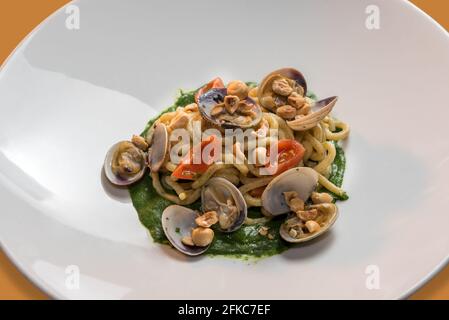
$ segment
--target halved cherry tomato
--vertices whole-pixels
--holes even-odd
[[[179,179],[191,180],[195,180],[199,174],[204,173],[209,167],[213,163],[214,155],[213,148],[211,154],[207,154],[208,159],[203,159],[203,149],[207,146],[216,141],[215,136],[210,136],[199,144],[200,149],[200,158],[201,163],[193,163],[193,153],[198,146],[192,148],[186,156],[172,173],[172,176]]]
[[[195,95],[195,102],[198,103],[198,100],[201,95],[205,93],[214,88],[223,88],[225,87],[223,81],[220,77],[216,77],[218,78],[215,78],[208,83],[206,85],[199,89]]]
[[[305,148],[300,143],[295,140],[291,139],[283,139],[278,141],[278,152],[276,161],[277,165],[277,169],[274,175],[277,175],[287,170],[296,166],[301,161],[303,157],[305,152]],[[267,167],[271,165],[268,163]],[[268,151],[268,157],[269,155],[269,149]]]
[[[278,155],[276,161],[278,166],[276,171],[273,175],[277,175],[289,169],[294,167],[302,160],[305,150],[305,149],[300,143],[295,140],[289,139],[283,139],[278,141]],[[262,186],[249,191],[249,195],[253,197],[260,198],[266,187],[267,186]],[[269,168],[270,164],[267,164],[266,168]],[[267,155],[269,158],[269,149]]]

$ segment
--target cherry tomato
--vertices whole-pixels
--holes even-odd
[[[277,165],[277,169],[273,175],[277,175],[285,171],[298,165],[298,163],[302,160],[305,150],[301,144],[295,140],[289,139],[278,140],[278,155],[276,161]],[[249,195],[253,197],[260,198],[266,187],[267,186],[263,186],[249,191]],[[269,157],[269,150],[266,155]],[[267,169],[271,164],[267,164]]]
[[[193,152],[195,148],[191,149],[185,158],[181,162],[173,172],[172,176],[178,179],[195,180],[198,176],[206,171],[213,162],[214,158],[214,153],[207,154],[208,159],[203,159],[203,149],[216,141],[215,136],[211,136],[204,140],[200,144],[200,149],[201,163],[197,164],[193,163]]]
[[[274,175],[277,175],[285,171],[298,165],[298,164],[302,159],[305,152],[305,148],[300,143],[295,140],[291,139],[283,139],[278,141],[278,153],[276,161],[277,169]],[[270,166],[270,164],[267,165]]]

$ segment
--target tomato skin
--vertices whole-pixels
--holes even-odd
[[[198,164],[192,163],[193,157],[193,151],[192,148],[186,156],[172,173],[172,177],[179,179],[190,180],[195,180],[198,175],[204,173],[212,163],[209,158],[207,162],[208,163],[202,162]],[[204,140],[200,143],[201,153],[202,157],[202,152],[205,147],[210,144],[216,142],[215,136],[211,136]],[[200,160],[203,161],[203,159]]]
[[[195,102],[198,103],[199,97],[203,94],[207,92],[212,89],[217,88],[224,88],[225,86],[222,79],[219,77],[217,77],[211,80],[211,81],[201,88],[198,91],[195,95]]]
[[[277,162],[277,169],[273,176],[278,175],[285,171],[298,165],[302,159],[305,152],[305,148],[300,143],[295,140],[291,139],[283,139],[278,141],[278,154],[276,162]],[[256,198],[260,198],[266,187],[267,186],[263,186],[249,191],[249,195]],[[272,165],[267,164],[266,168],[268,168]],[[269,156],[269,149],[267,153],[267,156]]]
[[[300,161],[301,161],[303,157],[305,152],[305,148],[300,143],[295,140],[291,139],[283,139],[278,141],[278,153],[276,163],[277,161],[277,169],[274,175],[278,175],[283,172],[298,165]]]

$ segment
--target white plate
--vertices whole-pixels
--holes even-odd
[[[81,17],[79,30],[67,30],[65,9],[60,10],[34,31],[15,52],[2,69],[0,77],[0,232],[2,247],[25,274],[52,296],[63,298],[255,298],[397,298],[407,296],[426,281],[446,263],[449,251],[447,228],[449,224],[449,141],[447,131],[448,108],[446,96],[449,85],[449,43],[447,33],[427,16],[406,1],[226,1],[101,1],[76,1]],[[148,119],[173,101],[177,88],[193,88],[219,74],[225,79],[259,80],[267,72],[282,66],[295,66],[305,73],[311,89],[322,97],[337,94],[341,97],[335,113],[353,127],[347,148],[348,161],[344,186],[351,198],[340,205],[341,216],[332,232],[314,242],[280,255],[254,263],[218,258],[187,259],[166,247],[153,244],[124,191],[104,190],[101,175],[103,157],[111,144],[141,130]],[[367,6],[373,4],[380,8],[380,30],[368,30],[365,25]],[[75,272],[78,268],[80,275],[77,289]],[[372,278],[379,274],[379,288]]]

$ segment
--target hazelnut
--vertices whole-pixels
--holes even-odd
[[[238,96],[232,95],[227,95],[224,99],[224,103],[226,111],[230,114],[235,114],[233,113],[237,110],[239,103],[240,100]]]
[[[323,193],[313,192],[311,196],[312,202],[315,204],[327,203],[331,203],[333,202],[333,198],[330,194],[326,193]]]
[[[147,142],[146,141],[143,137],[137,135],[133,135],[132,138],[131,142],[138,148],[144,151],[146,151],[148,148],[149,147]]]
[[[309,232],[312,233],[319,231],[321,229],[320,225],[315,221],[311,220],[305,223],[305,225]]]
[[[289,96],[287,100],[289,104],[297,109],[300,109],[305,103],[306,102],[304,97],[295,92],[292,92],[290,96]]]
[[[216,211],[209,211],[199,216],[195,219],[195,221],[198,226],[207,228],[218,222],[218,218],[217,213]]]
[[[190,236],[186,236],[182,238],[181,241],[184,245],[190,246],[194,246],[194,244],[191,237]]]
[[[278,79],[273,81],[272,86],[272,90],[277,94],[283,96],[288,96],[292,93],[293,89],[290,85],[286,79],[282,78],[283,79]]]
[[[191,234],[192,241],[196,246],[205,247],[209,245],[212,241],[214,237],[214,232],[212,229],[208,228],[200,227],[196,228],[192,230],[192,236]]]
[[[283,105],[285,106],[278,107],[276,110],[276,114],[282,118],[286,120],[291,120],[295,118],[297,111],[295,108],[289,105]]]
[[[244,99],[248,96],[249,88],[245,83],[239,80],[234,80],[229,83],[227,89],[227,93],[230,95],[234,95],[240,98],[240,99]]]
[[[302,220],[305,221],[314,220],[316,219],[318,215],[318,211],[316,209],[313,209],[305,211],[301,210],[295,211],[297,216]]]

